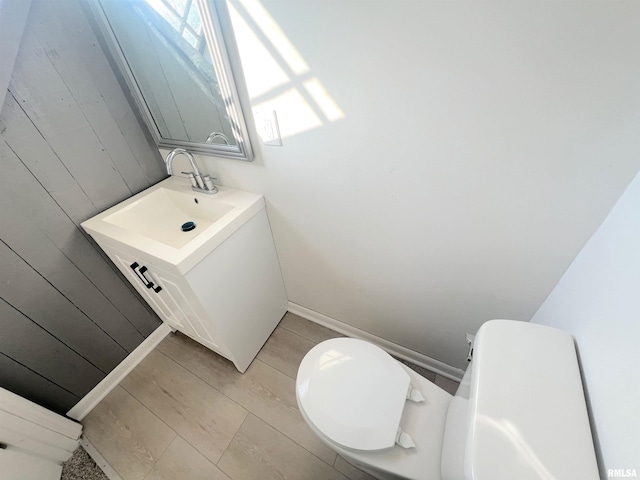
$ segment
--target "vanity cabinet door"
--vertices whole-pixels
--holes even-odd
[[[184,278],[177,275],[173,275],[160,270],[154,269],[152,276],[166,290],[165,295],[171,298],[171,302],[173,306],[173,312],[175,316],[180,318],[182,325],[187,325],[190,331],[184,330],[188,335],[209,348],[227,357],[227,353],[220,343],[211,321],[206,313],[203,309],[200,302]]]
[[[148,263],[144,264],[133,255],[111,248],[102,246],[116,265],[160,317],[164,321],[174,328],[222,355],[227,356],[226,351],[215,338],[215,334],[212,330],[211,326],[207,327],[206,314],[202,312],[198,315],[199,302],[184,279],[177,275],[171,275]]]
[[[110,248],[103,248],[120,270],[158,315],[164,321],[174,328],[179,330],[191,336],[197,335],[189,324],[184,321],[184,317],[175,303],[172,297],[166,290],[153,270],[153,267],[144,265],[140,262],[132,255]]]

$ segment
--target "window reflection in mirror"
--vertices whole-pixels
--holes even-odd
[[[217,13],[205,0],[98,0],[99,8],[94,7],[108,43],[141,109],[147,123],[161,148],[183,147],[194,151],[251,160],[248,138],[230,71],[219,71],[228,67],[220,33],[212,31],[217,25],[217,18],[210,18]]]

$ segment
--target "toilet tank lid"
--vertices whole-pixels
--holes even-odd
[[[598,471],[574,342],[570,335],[558,329],[536,324],[506,320],[492,320],[482,325],[475,339],[471,376],[469,428],[465,458],[465,476],[474,480],[551,479],[598,479]]]
[[[338,338],[322,342],[310,350],[300,364],[296,381],[296,394],[301,409],[314,426],[329,439],[341,446],[359,451],[372,451],[388,448],[394,445],[410,382],[408,374],[388,353],[371,343],[351,338]]]

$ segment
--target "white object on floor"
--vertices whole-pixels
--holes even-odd
[[[26,479],[59,480],[63,462],[70,458],[77,446],[82,429],[81,425],[4,389],[0,387],[0,442],[7,447],[0,449],[0,472],[2,480],[22,480]]]

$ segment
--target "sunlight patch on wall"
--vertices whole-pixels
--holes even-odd
[[[328,120],[335,121],[344,118],[344,113],[322,84],[319,79],[315,78],[303,82],[303,84],[306,90],[316,103]]]
[[[279,86],[288,84],[291,80],[269,52],[249,25],[233,6],[229,5],[229,10],[238,45],[242,53],[242,62],[249,94],[252,99],[260,96]]]
[[[259,0],[237,0],[243,5],[245,9],[285,62],[295,75],[301,75],[310,71],[309,67],[301,55],[277,23],[264,7]]]
[[[262,110],[266,111],[273,110],[277,112],[286,112],[286,115],[279,115],[278,120],[281,138],[290,137],[299,133],[322,126],[323,122],[305,100],[297,89],[293,88],[284,93],[275,97],[260,103],[255,106],[255,110]]]
[[[249,95],[255,110],[276,110],[281,138],[289,137],[344,118],[345,114],[318,77],[312,73],[311,68],[278,23],[259,0],[228,0],[228,6],[245,74]]]

